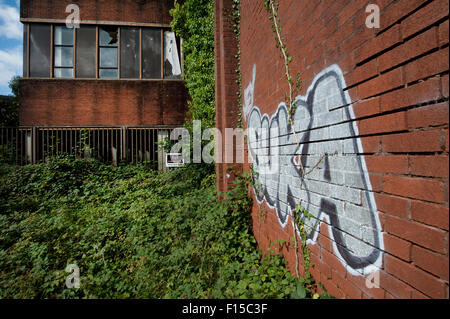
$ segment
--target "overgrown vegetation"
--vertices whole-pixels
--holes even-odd
[[[184,67],[184,75],[185,83],[191,98],[189,102],[189,119],[187,122],[189,128],[192,119],[202,120],[202,127],[215,127],[215,82],[214,78],[215,74],[214,67],[214,0],[187,0],[181,2],[175,1],[174,8],[170,12],[173,18],[171,25],[173,30],[177,36],[183,39]]]
[[[15,76],[9,81],[9,86],[13,94],[12,96],[0,96],[0,126],[17,126],[19,122],[19,76]]]
[[[81,297],[122,298],[269,298],[298,297],[298,290],[303,288],[286,269],[284,258],[269,254],[262,258],[251,232],[247,176],[236,180],[233,190],[227,193],[222,203],[217,200],[214,175],[202,175],[201,171],[187,167],[173,170],[166,173],[153,171],[143,166],[127,166],[111,167],[92,160],[85,160],[68,157],[52,158],[48,163],[21,167],[0,165],[0,298],[76,298]],[[67,289],[64,282],[68,274],[64,270],[68,264],[78,264],[81,272],[81,288]],[[299,297],[308,297],[306,292]]]

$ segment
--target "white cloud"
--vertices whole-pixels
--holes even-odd
[[[0,37],[5,37],[9,39],[23,39],[23,27],[20,21],[19,9],[18,8],[2,4],[0,4]]]
[[[0,87],[7,87],[10,80],[14,75],[22,75],[23,54],[21,45],[16,47],[11,49],[0,50]]]

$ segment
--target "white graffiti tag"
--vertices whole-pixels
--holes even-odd
[[[268,206],[276,210],[279,221],[283,228],[287,223],[291,211],[295,209],[296,204],[300,202],[314,217],[306,222],[309,242],[315,243],[321,221],[327,223],[336,254],[353,274],[361,274],[373,272],[381,266],[381,252],[383,245],[376,205],[363,154],[363,150],[348,93],[344,91],[345,83],[341,70],[336,64],[324,70],[316,76],[305,96],[296,96],[295,101],[297,107],[293,116],[293,125],[289,125],[287,105],[282,101],[272,116],[262,114],[257,106],[253,105],[254,97],[256,67],[253,68],[253,78],[245,92],[245,104],[244,115],[250,109],[247,120],[248,132],[248,148],[253,167],[255,184],[254,193],[260,205],[264,200]],[[307,169],[318,163],[320,158],[322,162],[309,175],[302,179],[299,171],[300,163]],[[295,138],[294,129],[300,144]]]

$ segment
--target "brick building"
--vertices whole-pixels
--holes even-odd
[[[239,51],[229,13],[233,8],[233,0],[215,1],[216,19],[216,116],[218,128],[237,127],[240,112],[244,128],[256,130],[257,134],[249,133],[245,151],[253,160],[255,186],[250,190],[254,199],[253,214],[254,233],[263,252],[273,241],[284,239],[291,242],[298,229],[292,222],[292,212],[300,202],[314,217],[306,222],[312,274],[333,296],[351,298],[449,298],[449,181],[448,177],[449,123],[449,0],[287,0],[279,1],[278,15],[283,36],[291,56],[290,71],[293,76],[300,72],[304,87],[294,98],[298,106],[293,115],[293,125],[289,125],[285,94],[289,91],[286,79],[284,62],[276,45],[269,15],[261,0],[241,1],[240,46],[240,66],[242,81],[242,110],[236,98],[238,62],[234,57]],[[219,164],[217,168],[218,190],[225,190],[230,184],[229,164]],[[366,9],[369,4],[376,4],[380,10],[380,28],[368,28],[365,22],[371,11]],[[292,245],[281,249],[294,273],[295,254]],[[318,166],[307,176],[299,174],[299,166],[310,170],[319,162]],[[251,166],[247,162],[241,168],[248,172]],[[269,128],[274,128],[265,135],[260,133]],[[299,273],[304,270],[300,259]]]
[[[170,9],[173,5],[173,0],[122,1],[118,0],[87,0],[53,1],[21,0],[21,21],[24,26],[24,66],[23,77],[20,81],[21,102],[20,125],[27,126],[99,126],[178,125],[183,124],[185,117],[187,94],[181,75],[182,71],[182,56],[179,41],[170,30]],[[66,18],[75,12],[71,4],[78,5],[81,23],[79,28],[67,28]]]

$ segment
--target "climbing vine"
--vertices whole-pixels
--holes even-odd
[[[238,112],[238,121],[237,128],[243,128],[242,117],[242,85],[241,66],[240,33],[240,0],[233,0],[233,4],[232,6],[233,10],[232,15],[233,23],[233,27],[235,35],[237,42],[237,48],[238,52],[235,56],[237,63],[237,68],[235,71],[237,74],[236,82],[238,86],[237,94]]]
[[[264,0],[264,4],[269,15],[272,29],[275,35],[276,47],[281,51],[281,57],[284,61],[285,75],[288,87],[288,92],[284,95],[287,101],[287,105],[290,125],[294,128],[294,122],[293,118],[298,105],[294,99],[302,89],[302,80],[299,72],[294,80],[290,67],[292,60],[292,56],[290,55],[286,45],[286,41],[283,37],[278,13],[279,3],[275,0]],[[304,285],[310,289],[314,287],[315,282],[310,273],[310,268],[311,264],[310,257],[310,253],[307,244],[307,239],[308,227],[305,223],[313,217],[302,205],[302,199],[296,205],[295,211],[291,217],[293,232],[294,234],[293,239],[296,257],[296,267],[295,265],[296,276],[299,277],[298,266],[299,257],[298,252],[297,229],[300,236],[301,248],[304,270]],[[309,174],[317,168],[327,154],[323,154],[318,161],[310,170],[306,171],[301,160],[299,162],[300,166],[299,170],[301,181]],[[300,145],[300,140],[294,129],[292,129],[298,148]]]

